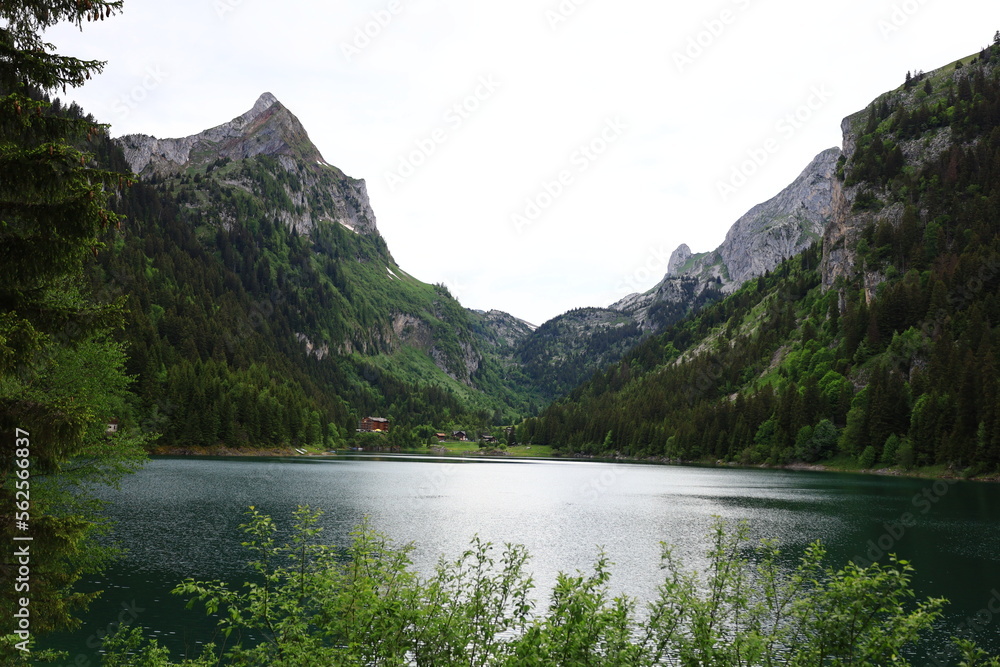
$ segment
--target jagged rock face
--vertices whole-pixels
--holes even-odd
[[[430,349],[430,356],[438,367],[453,379],[471,387],[475,387],[473,377],[478,371],[483,360],[482,356],[469,341],[460,341],[461,360],[457,363],[436,346]]]
[[[406,345],[426,352],[440,369],[452,378],[469,386],[474,386],[472,378],[479,369],[482,362],[482,354],[468,341],[459,341],[461,358],[457,359],[447,354],[439,348],[432,329],[425,320],[412,314],[399,313],[394,316],[392,324],[393,336],[392,345]]]
[[[800,253],[820,238],[833,213],[833,193],[837,162],[841,155],[840,148],[832,148],[818,155],[794,182],[774,198],[753,208],[730,229],[718,252],[729,278],[723,279],[725,291],[732,291],[747,280],[759,276],[776,267],[779,263]]]
[[[672,276],[668,275],[653,289],[643,294],[632,294],[611,306],[612,310],[629,315],[644,332],[657,331],[670,321],[675,321],[688,312],[697,299],[707,286],[687,276]],[[652,317],[655,309],[667,309],[675,314],[666,321]]]
[[[821,266],[821,276],[824,289],[832,288],[838,278],[852,276],[857,269],[855,248],[862,232],[870,225],[885,217],[886,213],[897,213],[893,211],[853,211],[853,204],[859,191],[868,188],[867,183],[848,187],[839,179],[834,180],[833,209],[830,222],[824,231],[823,240],[823,254]],[[867,112],[862,111],[845,118],[841,125],[843,136],[845,162],[849,163],[855,154],[860,132],[867,118]],[[902,213],[901,207],[898,214]]]
[[[231,121],[192,136],[176,139],[161,139],[141,134],[125,135],[118,140],[133,171],[140,175],[176,173],[192,162],[212,160],[222,157],[239,160],[259,155],[286,155],[315,162],[322,161],[322,156],[309,140],[306,131],[296,117],[290,112],[270,93],[264,93],[249,111]]]
[[[175,139],[161,139],[141,134],[126,135],[116,140],[122,148],[132,170],[144,178],[163,178],[205,169],[222,158],[240,162],[259,156],[270,156],[276,158],[281,167],[297,178],[303,187],[295,190],[288,188],[287,194],[295,206],[295,211],[279,210],[276,215],[288,225],[301,231],[311,229],[320,218],[331,218],[355,232],[365,234],[377,234],[376,222],[364,180],[351,178],[325,161],[317,148],[313,145],[300,121],[270,93],[264,93],[249,111],[228,122],[192,136]],[[329,210],[315,211],[310,204],[310,197],[330,202]],[[235,179],[222,183],[250,189],[248,184]]]
[[[471,311],[481,319],[482,325],[480,336],[489,344],[505,355],[511,355],[516,347],[531,335],[537,328],[536,326],[502,311],[496,310],[485,311]]]
[[[435,344],[433,333],[427,323],[421,319],[409,314],[402,313],[394,315],[392,327],[395,337],[400,343],[413,346],[428,352]]]
[[[823,289],[831,289],[839,278],[853,276],[863,269],[859,264],[856,250],[858,242],[867,228],[885,221],[895,226],[901,221],[905,208],[899,203],[881,207],[877,210],[855,210],[854,204],[860,192],[867,192],[884,201],[888,200],[889,191],[866,181],[849,186],[837,179],[834,183],[834,205],[830,223],[824,232],[821,271]],[[937,160],[952,144],[952,127],[943,127],[923,133],[913,138],[903,140],[885,133],[882,141],[898,141],[906,167],[919,172],[929,163]],[[874,105],[845,118],[842,125],[845,164],[848,171],[873,110]],[[903,107],[914,109],[928,102],[922,86],[914,86],[908,90],[903,87],[879,97],[877,102],[885,102],[893,108]],[[973,75],[983,64],[973,64],[947,74],[943,68],[926,76],[945,77],[936,87],[945,91],[962,77]],[[866,271],[864,277],[866,296],[870,301],[883,277],[879,274]]]
[[[716,287],[724,293],[733,292],[746,281],[773,269],[782,261],[798,254],[820,238],[833,213],[837,162],[841,155],[840,148],[831,148],[819,154],[806,168],[793,183],[772,199],[753,208],[731,227],[722,246],[711,252],[694,255],[686,244],[679,245],[670,258],[667,275],[655,288],[643,294],[631,294],[610,307],[632,315],[644,330],[656,330],[659,324],[649,314],[655,306],[667,306],[680,314],[709,288]]]
[[[692,257],[692,252],[687,244],[681,244],[672,254],[668,262],[668,266],[667,275],[677,275],[678,270]]]

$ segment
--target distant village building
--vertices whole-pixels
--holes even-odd
[[[452,436],[455,439],[464,442],[468,442],[468,437],[466,431],[453,431]]]
[[[435,437],[440,441],[438,442],[444,442],[447,438],[448,437],[446,433],[435,433]]]
[[[118,432],[119,426],[119,419],[113,419],[107,424],[106,431],[107,434],[114,434]]]
[[[377,417],[366,417],[361,420],[358,432],[388,432],[390,427],[390,423],[388,419]]]
[[[498,442],[497,438],[491,435],[483,434],[480,439],[485,443],[490,444],[494,444]]]

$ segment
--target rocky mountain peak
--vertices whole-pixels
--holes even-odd
[[[125,135],[118,140],[133,171],[141,175],[176,173],[190,166],[225,158],[236,160],[249,158],[258,155],[285,156],[312,164],[325,162],[300,122],[272,93],[264,92],[250,110],[228,122],[188,137],[162,140],[148,135],[140,134]]]
[[[271,92],[265,92],[259,97],[254,106],[246,115],[251,115],[258,116],[265,111],[276,104],[281,104]]]
[[[677,275],[678,269],[692,257],[692,252],[690,248],[687,244],[681,244],[672,254],[668,262],[667,275]]]
[[[321,220],[332,220],[359,234],[378,234],[375,216],[371,208],[364,180],[351,178],[325,161],[299,120],[272,93],[264,92],[256,101],[250,110],[223,124],[184,138],[162,139],[143,134],[127,135],[117,139],[132,170],[144,178],[180,178],[191,173],[209,175],[223,187],[235,187],[245,192],[255,193],[257,186],[246,170],[236,168],[239,162],[263,156],[275,158],[277,162],[264,168],[282,170],[294,177],[283,185],[287,206],[274,206],[274,216],[299,232],[309,230]],[[231,168],[224,167],[227,162],[237,163]]]

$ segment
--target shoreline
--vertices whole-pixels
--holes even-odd
[[[794,463],[778,466],[761,464],[755,465],[746,465],[716,461],[685,461],[660,457],[648,458],[637,458],[617,456],[606,457],[580,454],[541,456],[508,453],[497,450],[454,452],[443,448],[375,450],[331,450],[327,452],[310,452],[303,454],[290,447],[263,448],[236,448],[220,445],[212,447],[160,447],[148,452],[149,456],[194,457],[315,458],[357,454],[407,455],[423,455],[441,457],[496,459],[500,460],[514,458],[560,461],[593,461],[613,463],[636,463],[656,465],[691,466],[715,468],[781,470],[812,472],[842,473],[891,477],[905,477],[921,479],[952,479],[974,482],[1000,483],[1000,474],[995,473],[966,477],[959,471],[948,469],[939,475],[918,469],[907,471],[895,468],[855,469],[820,463]]]

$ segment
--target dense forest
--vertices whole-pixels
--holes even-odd
[[[274,157],[263,155],[244,160],[219,159],[177,175],[159,176],[133,184],[114,204],[127,223],[107,234],[106,247],[89,268],[93,290],[107,296],[126,295],[126,323],[121,338],[129,350],[128,372],[137,378],[132,410],[121,419],[159,436],[159,445],[255,447],[345,445],[362,416],[377,414],[391,419],[395,426],[390,444],[409,443],[411,428],[424,425],[473,427],[511,421],[538,405],[517,369],[504,366],[474,335],[481,323],[442,287],[423,284],[397,268],[379,234],[357,234],[338,223],[322,220],[304,232],[278,219],[278,213],[303,211],[289,196],[305,197],[313,214],[329,209],[320,186],[307,189],[298,175],[308,168],[286,169]],[[393,317],[401,313],[416,313],[443,371],[419,345],[407,345],[407,331],[393,332]],[[129,171],[119,146],[103,138],[95,138],[94,151],[111,170]],[[466,383],[460,382],[469,353],[480,361]],[[329,174],[322,173],[318,185],[331,187]]]
[[[1000,46],[993,45],[971,61],[928,75],[909,76],[902,90],[883,96],[860,116],[857,149],[838,171],[845,192],[854,193],[851,213],[877,212],[855,242],[855,270],[824,289],[821,247],[816,246],[647,342],[519,428],[519,438],[576,452],[776,464],[850,456],[865,467],[942,465],[979,472],[1000,468],[1000,430],[997,362],[1000,328]],[[936,153],[918,148],[944,142]]]
[[[621,359],[627,352],[653,333],[661,330],[681,320],[686,316],[721,298],[721,291],[715,282],[702,287],[697,279],[683,276],[676,281],[684,297],[677,300],[657,300],[649,307],[646,326],[640,326],[633,316],[612,309],[582,308],[571,310],[544,323],[516,347],[515,356],[520,368],[535,390],[551,401],[566,395],[597,372]]]

